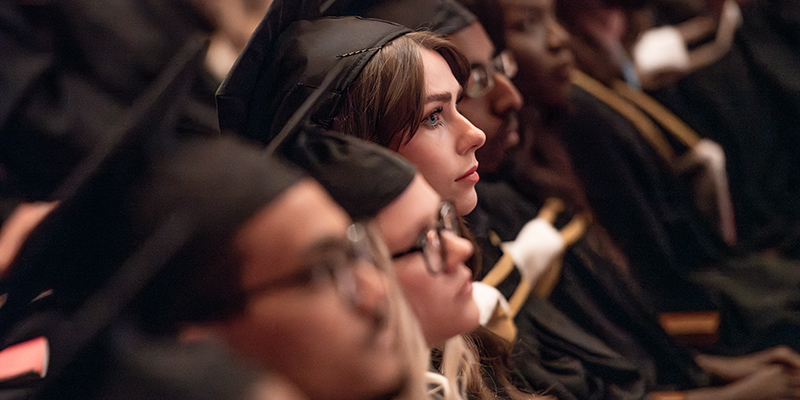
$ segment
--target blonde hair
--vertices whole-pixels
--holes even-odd
[[[428,351],[422,330],[410,306],[407,302],[391,265],[391,258],[388,249],[382,239],[377,223],[373,220],[365,223],[373,244],[376,265],[386,272],[385,277],[385,285],[390,303],[389,329],[393,330],[399,339],[401,348],[401,354],[406,357],[405,363],[408,367],[408,374],[405,387],[393,400],[427,400],[426,385],[426,375],[428,367]]]

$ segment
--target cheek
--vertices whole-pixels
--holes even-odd
[[[481,148],[486,146],[492,139],[499,125],[502,121],[491,113],[492,107],[488,100],[489,96],[485,95],[478,99],[472,99],[464,98],[461,102],[458,107],[459,112],[486,135],[486,140],[484,144]]]
[[[529,36],[517,35],[509,35],[509,47],[513,52],[518,61],[519,70],[518,77],[535,76],[541,75],[547,55],[543,48],[538,44],[537,39]]]
[[[231,327],[229,336],[235,349],[257,362],[289,375],[300,373],[311,363],[319,363],[324,354],[332,354],[331,346],[347,348],[357,336],[358,325],[344,314],[335,306],[337,298],[331,298],[329,302],[318,301],[308,304],[301,298],[277,298],[253,303],[248,308],[246,314],[238,319]]]
[[[428,273],[423,263],[421,255],[414,255],[414,262],[396,263],[397,277],[404,294],[407,300],[419,318],[422,319],[427,313],[433,300],[433,296],[436,292],[433,276]]]
[[[448,154],[448,149],[454,148],[452,144],[448,143],[444,140],[438,140],[423,132],[419,132],[405,145],[398,150],[398,153],[405,157],[413,164],[417,167],[419,171],[434,188],[439,193],[447,192],[447,184],[456,177],[451,177],[452,171],[451,162],[456,157],[454,152]]]

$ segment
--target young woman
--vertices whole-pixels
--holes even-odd
[[[479,181],[478,166],[475,151],[485,143],[485,134],[464,117],[457,109],[469,71],[466,61],[451,43],[438,36],[424,32],[414,32],[396,39],[376,53],[350,87],[339,114],[334,121],[334,127],[346,133],[382,144],[396,151],[411,161],[430,184],[443,198],[452,200],[459,215],[465,215],[475,207],[478,199],[473,186]]]
[[[472,386],[471,394],[486,398],[498,396],[494,386],[485,386],[478,363],[472,362],[478,357],[461,335],[478,327],[478,311],[471,298],[471,274],[465,262],[473,252],[472,243],[458,236],[457,216],[470,212],[476,205],[474,186],[478,179],[475,151],[483,144],[486,136],[458,112],[457,105],[469,74],[468,65],[450,43],[430,33],[409,31],[401,26],[380,21],[354,18],[326,18],[290,24],[273,42],[263,31],[257,33],[220,90],[220,120],[224,127],[264,142],[275,148],[286,150],[295,138],[284,138],[281,127],[300,108],[309,121],[387,146],[415,163],[420,173],[431,185],[406,203],[400,198],[379,217],[389,253],[395,256],[396,271],[407,299],[419,318],[430,348],[444,348],[439,368],[442,374],[431,374],[441,390],[438,395],[451,399],[464,398],[466,388]],[[421,204],[438,205],[442,198],[453,203],[429,210]],[[423,186],[423,179],[417,179],[411,186]]]

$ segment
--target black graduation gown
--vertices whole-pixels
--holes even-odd
[[[690,354],[668,337],[655,320],[653,311],[640,300],[632,283],[619,273],[618,268],[591,250],[582,239],[572,246],[564,256],[561,276],[548,301],[531,295],[515,319],[519,329],[519,339],[515,355],[520,372],[536,387],[551,379],[559,380],[566,390],[580,398],[635,398],[645,391],[668,389],[684,389],[708,384],[708,378],[694,363]],[[479,205],[468,217],[470,227],[481,247],[485,272],[489,270],[503,253],[489,239],[489,232],[494,232],[503,241],[513,240],[524,224],[537,215],[538,207],[520,194],[509,184],[503,181],[487,182],[486,178],[477,185]],[[499,286],[506,296],[511,296],[520,276],[515,273]],[[631,373],[630,366],[635,366],[636,375]]]
[[[561,129],[563,141],[587,194],[588,199],[600,222],[628,255],[632,274],[659,310],[707,308],[709,295],[723,315],[722,340],[724,351],[739,353],[755,350],[774,343],[774,336],[763,334],[774,329],[786,330],[798,323],[800,293],[800,270],[790,262],[755,256],[739,256],[727,247],[694,208],[684,184],[674,176],[653,149],[628,120],[596,98],[578,87],[573,87],[573,113],[562,121]],[[790,334],[783,341],[795,348],[800,345]]]
[[[726,151],[732,199],[735,207],[737,228],[741,246],[751,250],[776,248],[793,257],[800,256],[800,159],[797,155],[798,143],[797,128],[800,124],[800,82],[797,78],[800,70],[800,3],[790,0],[755,0],[742,5],[743,21],[730,52],[716,63],[692,73],[675,84],[659,90],[653,95],[703,135],[717,141]]]

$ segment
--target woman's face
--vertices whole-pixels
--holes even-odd
[[[397,333],[388,328],[388,298],[383,273],[366,260],[349,258],[352,242],[347,240],[349,219],[316,182],[308,180],[295,185],[245,223],[234,238],[234,248],[243,256],[242,285],[249,297],[244,313],[230,320],[219,323],[218,331],[238,353],[288,378],[311,399],[368,399],[395,393],[404,384],[406,373]],[[327,271],[320,266],[333,266],[347,268],[357,297],[347,300],[330,274],[312,272]]]
[[[494,83],[486,93],[476,98],[465,97],[459,105],[460,111],[486,134],[486,143],[475,153],[480,163],[479,172],[496,172],[506,156],[507,151],[519,143],[517,113],[523,105],[521,94],[506,76],[495,68],[495,60],[500,59],[492,42],[480,23],[476,22],[449,35],[450,40],[466,58],[474,71],[484,71],[489,74]],[[470,79],[470,84],[474,84],[474,75]]]
[[[478,309],[472,298],[472,273],[464,263],[474,251],[471,242],[450,232],[442,231],[441,236],[446,255],[440,273],[434,275],[429,271],[422,251],[409,251],[417,245],[421,236],[430,233],[437,225],[442,204],[440,197],[419,174],[410,186],[392,203],[380,211],[377,218],[380,229],[391,254],[404,254],[394,258],[395,271],[406,298],[419,320],[428,345],[433,347],[456,335],[472,331],[479,326]],[[432,258],[429,262],[436,263],[441,260],[441,255],[437,261]]]
[[[461,96],[461,87],[453,75],[448,64],[440,54],[427,49],[421,49],[425,78],[424,119],[418,129],[408,141],[396,147],[398,152],[416,165],[419,171],[442,198],[452,199],[459,215],[466,215],[477,205],[477,196],[474,187],[480,178],[477,172],[478,164],[475,153],[485,142],[485,134],[467,120],[457,109],[456,105]]]
[[[507,45],[518,61],[519,71],[514,81],[527,102],[540,105],[561,107],[567,104],[570,91],[570,75],[574,60],[573,54],[569,46],[569,35],[556,19],[553,0],[500,0],[504,10]]]

